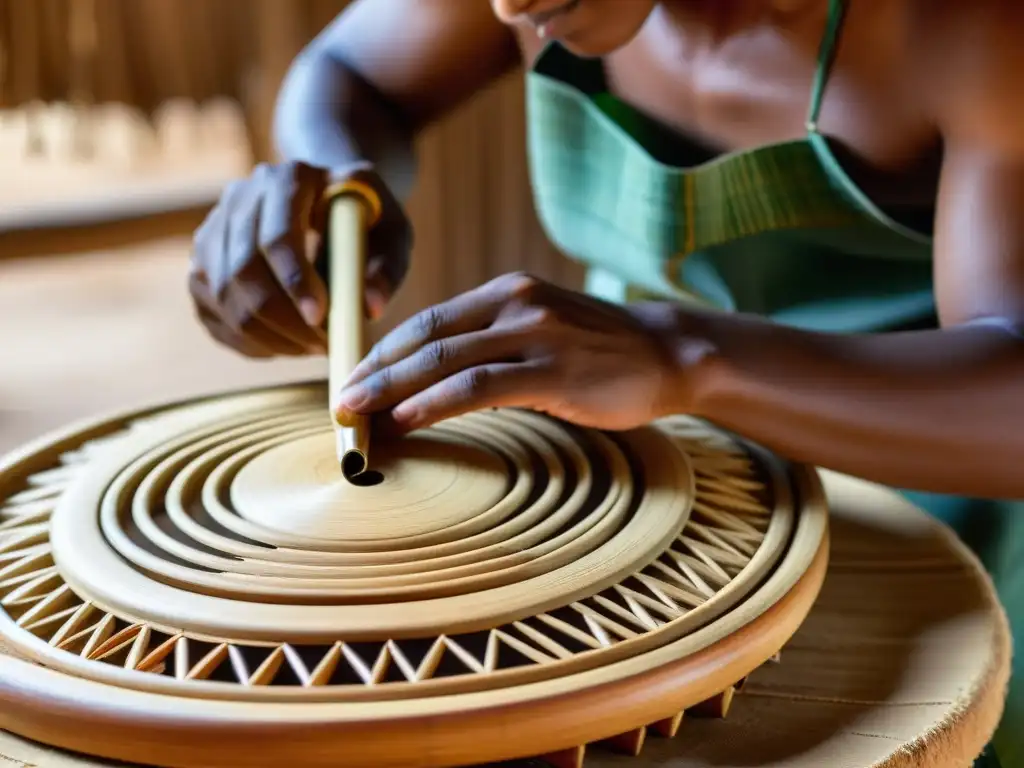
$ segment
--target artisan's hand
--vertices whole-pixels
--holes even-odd
[[[328,297],[324,281],[313,265],[320,250],[322,216],[317,216],[321,197],[328,184],[344,179],[301,163],[258,166],[249,178],[232,183],[195,235],[192,268],[188,282],[197,313],[210,334],[220,342],[250,357],[321,354],[326,351],[325,325]],[[370,234],[365,298],[369,317],[378,316],[406,274],[412,233],[402,208],[375,174],[363,172],[352,175],[371,184],[381,196],[384,214]]]
[[[402,432],[417,429],[458,414],[488,407],[519,407],[540,411],[581,425],[614,430],[631,428],[686,407],[687,391],[675,355],[678,313],[670,304],[651,304],[625,309],[524,275],[507,275],[411,318],[379,342],[355,371],[341,394],[340,408],[356,413],[377,413],[390,410],[391,425]]]

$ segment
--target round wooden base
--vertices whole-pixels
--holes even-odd
[[[0,727],[64,748],[122,760],[149,763],[159,745],[160,765],[209,768],[290,764],[334,766],[343,751],[361,766],[452,766],[570,751],[593,741],[640,742],[647,726],[666,729],[692,706],[726,709],[735,684],[775,655],[804,620],[821,587],[828,559],[827,511],[816,473],[791,466],[697,420],[678,418],[620,435],[578,429],[535,414],[501,411],[464,416],[389,445],[374,443],[374,482],[348,484],[337,466],[324,386],[311,384],[235,395],[103,419],[29,446],[0,465],[0,639],[41,667],[0,656]]]

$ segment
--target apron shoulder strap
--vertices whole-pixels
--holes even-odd
[[[850,0],[829,0],[829,10],[824,34],[820,45],[810,104],[807,119],[807,129],[809,133],[817,133],[817,124],[825,90],[835,57],[838,46],[840,35],[848,4]]]

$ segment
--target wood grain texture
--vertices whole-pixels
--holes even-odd
[[[784,653],[785,664],[766,666],[753,675],[726,722],[684,718],[676,738],[667,739],[649,730],[641,757],[631,759],[594,744],[585,751],[590,768],[718,768],[727,764],[765,768],[920,768],[964,768],[989,738],[1001,711],[1010,647],[1005,618],[986,575],[974,557],[948,531],[890,491],[857,480],[824,473],[831,508],[833,544],[825,586],[810,615]],[[111,762],[66,753],[0,733],[0,755],[41,768],[115,768]],[[537,761],[520,761],[512,768],[540,768]],[[295,765],[288,756],[276,766]],[[165,765],[157,751],[149,759]]]
[[[18,721],[0,720],[24,735],[96,754],[140,761],[144,744],[163,743],[173,730],[198,728],[191,748],[175,747],[174,766],[214,766],[272,764],[293,727],[307,746],[296,758],[306,765],[331,764],[339,748],[356,750],[363,765],[443,766],[528,756],[606,740],[635,753],[644,743],[640,730],[714,697],[775,655],[810,610],[827,566],[827,514],[813,471],[788,472],[771,456],[697,421],[681,418],[613,437],[569,427],[539,415],[514,412],[466,415],[392,445],[381,485],[361,489],[307,468],[333,458],[323,385],[242,393],[80,425],[8,456],[0,469],[0,633],[24,655],[69,674],[50,694],[46,675],[33,682],[12,666],[0,691]],[[95,713],[86,696],[105,691],[122,703],[44,737],[43,722],[77,701]],[[102,734],[114,726],[138,735],[138,748]],[[458,442],[502,457],[496,461],[460,452]],[[73,691],[81,679],[101,688]]]

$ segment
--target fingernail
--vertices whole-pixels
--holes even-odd
[[[308,325],[317,326],[321,324],[322,320],[322,316],[320,304],[313,298],[308,297],[299,300],[299,309],[303,318]]]
[[[338,403],[338,409],[345,409],[354,412],[360,412],[363,407],[367,404],[368,398],[367,393],[358,387],[347,391],[343,389],[339,396]]]
[[[414,422],[418,415],[418,409],[414,406],[407,403],[401,403],[393,409],[391,413],[393,420],[406,426]]]

